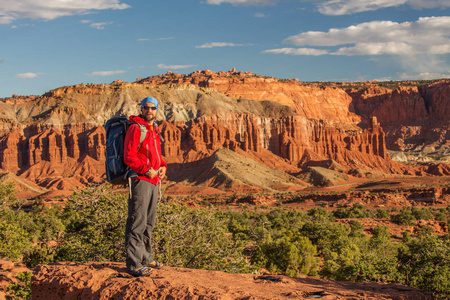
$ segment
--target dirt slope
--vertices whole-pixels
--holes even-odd
[[[223,190],[230,190],[238,192],[254,192],[284,190],[300,190],[309,185],[281,170],[266,166],[255,160],[246,156],[244,152],[237,153],[228,149],[222,148],[213,153],[211,156],[190,164],[179,164],[169,165],[169,177],[175,182],[169,185],[166,191],[167,193],[176,194],[176,190],[185,190],[189,187],[197,187],[199,191],[203,189],[203,194],[214,193],[219,193]]]

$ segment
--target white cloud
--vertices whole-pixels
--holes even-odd
[[[25,73],[20,73],[15,75],[15,77],[23,79],[35,78],[36,77],[43,74],[44,73],[36,73],[29,72]]]
[[[156,66],[160,69],[182,69],[194,67],[197,65],[169,65],[163,64],[159,64]]]
[[[278,0],[207,0],[206,3],[208,4],[215,5],[219,5],[223,3],[228,3],[234,6],[251,6],[268,5],[272,5],[278,2]]]
[[[418,74],[416,78],[439,78],[446,77],[450,70],[449,63],[441,56],[450,54],[450,16],[442,17],[428,17],[420,18],[414,22],[408,22],[398,23],[390,21],[374,21],[359,24],[345,28],[331,28],[327,32],[315,31],[304,32],[287,38],[284,42],[298,47],[289,47],[262,51],[266,53],[292,55],[327,55],[346,56],[365,55],[375,57],[383,55],[390,55],[385,59],[392,60],[391,64],[398,64],[409,74]]]
[[[408,0],[331,0],[318,4],[318,9],[322,14],[329,15],[340,15],[356,13],[360,12],[377,10],[383,8],[397,6],[404,4]]]
[[[415,9],[432,8],[445,8],[450,7],[450,1],[446,0],[328,0],[320,2],[317,6],[320,13],[327,15],[341,15],[350,14],[368,11],[372,11],[385,8],[406,5],[410,6]]]
[[[408,0],[408,2],[407,3],[414,8],[418,9],[425,8],[445,8],[450,7],[450,2],[447,0]]]
[[[256,12],[254,16],[254,17],[258,18],[262,18],[265,17],[265,14],[264,14],[260,12]]]
[[[109,76],[117,74],[125,73],[127,71],[121,70],[116,70],[112,71],[95,71],[86,75],[90,76]]]
[[[435,73],[425,72],[423,73],[415,74],[405,73],[401,73],[397,75],[398,79],[401,80],[428,80],[446,78],[450,78],[450,74]]]
[[[289,37],[283,41],[285,43],[300,46],[324,46],[328,47],[339,46],[344,46],[334,51],[324,52],[321,54],[344,55],[385,55],[383,54],[400,55],[433,54],[433,55],[450,53],[450,37],[447,32],[450,32],[450,17],[432,17],[420,18],[415,22],[410,22],[398,23],[390,21],[375,21],[363,23],[345,28],[332,28],[328,32],[310,31]],[[284,53],[300,55],[303,50],[296,52],[291,50]],[[277,49],[271,49],[272,52]],[[282,52],[279,48],[278,52]]]
[[[104,26],[110,25],[114,22],[97,22],[99,23],[94,23],[90,24],[90,27],[97,29],[102,30],[106,27]]]
[[[175,37],[163,37],[159,38],[155,38],[154,40],[161,41],[173,39]],[[141,38],[139,39],[136,40],[140,42],[145,41],[149,41],[152,39],[148,38]]]
[[[35,19],[52,20],[60,17],[87,13],[93,10],[118,9],[125,9],[130,7],[128,4],[120,3],[120,0],[86,0],[82,1],[66,0],[2,0],[0,8],[0,24],[8,24],[18,19],[26,18]]]
[[[297,55],[308,55],[315,56],[328,54],[328,50],[323,50],[311,48],[279,48],[281,49],[276,49],[266,50],[262,52],[265,53],[282,54]]]
[[[206,43],[202,45],[198,46],[195,46],[195,48],[206,48],[223,47],[233,47],[242,46],[246,46],[247,45],[243,44],[227,43],[225,42],[213,42],[209,43]]]

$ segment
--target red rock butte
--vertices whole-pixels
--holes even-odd
[[[296,183],[296,176],[311,164],[323,165],[330,160],[340,166],[340,173],[364,177],[375,174],[430,175],[450,175],[450,169],[445,159],[450,147],[450,80],[415,82],[304,83],[294,79],[280,79],[256,75],[250,72],[238,72],[234,69],[227,72],[198,71],[187,75],[172,73],[140,79],[132,84],[118,80],[110,84],[82,84],[57,88],[41,96],[14,96],[0,101],[0,168],[33,185],[48,190],[69,190],[95,182],[104,182],[105,138],[104,124],[110,117],[120,115],[135,115],[139,113],[138,101],[147,96],[154,96],[161,102],[158,117],[162,134],[165,140],[162,146],[164,157],[169,164],[168,185],[173,187],[183,180],[183,164],[203,168],[199,161],[208,158],[221,149],[227,149],[262,166],[285,172],[290,179],[280,179],[282,189],[286,190],[297,184],[299,190],[307,184]],[[444,159],[429,165],[405,165],[391,159],[389,151],[431,153]],[[209,172],[202,184],[205,191],[210,187],[217,192],[217,175]],[[230,185],[222,185],[221,190],[232,187],[255,188],[255,183],[231,181]]]

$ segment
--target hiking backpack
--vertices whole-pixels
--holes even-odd
[[[118,117],[114,117],[110,119],[105,123],[106,139],[105,162],[106,178],[109,183],[116,185],[126,185],[128,182],[128,178],[139,176],[124,163],[124,143],[127,130],[133,124],[139,125],[141,132],[138,151],[148,132],[145,125],[144,125],[129,121],[128,117],[124,116],[120,116]]]

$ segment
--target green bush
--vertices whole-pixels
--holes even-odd
[[[116,193],[107,187],[89,187],[71,196],[64,210],[62,217],[64,221],[66,229],[61,243],[57,249],[55,259],[59,261],[78,261],[82,262],[93,261],[124,261],[124,233],[127,214],[127,196]]]
[[[385,210],[378,208],[376,211],[376,217],[379,218],[389,218],[390,216],[389,212]]]
[[[398,270],[404,274],[404,284],[421,288],[434,292],[436,297],[442,299],[446,299],[450,298],[450,240],[447,236],[441,237],[428,234],[424,234],[416,238],[412,239],[407,243],[405,248],[400,251],[398,257],[399,265]]]
[[[24,254],[23,261],[28,268],[32,269],[36,266],[40,264],[47,264],[54,261],[56,252],[55,249],[57,247],[49,247],[45,244],[42,243],[35,245],[31,250]]]
[[[333,211],[332,215],[337,218],[339,219],[350,218],[371,218],[373,217],[373,213],[364,207],[364,205],[357,203],[355,203],[350,209],[346,208],[343,208],[343,207]]]
[[[158,207],[158,220],[155,228],[153,237],[154,253],[155,258],[173,266],[193,268],[200,268],[212,270],[219,270],[236,273],[237,272],[249,272],[253,270],[242,254],[245,245],[238,240],[233,240],[232,236],[228,233],[225,220],[218,217],[214,211],[210,211],[203,209],[191,209],[184,206],[173,204],[160,204]]]
[[[267,241],[257,247],[252,257],[252,263],[260,267],[266,268],[270,271],[288,275],[294,277],[300,274],[304,274],[312,276],[317,276],[320,260],[316,256],[317,253],[316,248],[307,237],[298,237],[297,239],[292,241],[288,238],[284,238],[273,242]]]
[[[391,221],[398,224],[405,225],[413,225],[415,220],[429,220],[434,219],[434,216],[429,209],[424,208],[410,207],[403,207],[399,213],[400,214],[392,215],[391,217]]]
[[[17,278],[19,282],[10,284],[7,288],[7,292],[12,296],[6,296],[6,300],[13,299],[21,299],[26,300],[31,299],[31,280],[32,272],[24,272],[22,273],[18,273],[16,277]]]
[[[16,260],[21,258],[24,252],[31,248],[32,244],[29,234],[20,226],[14,223],[10,223],[4,220],[0,220],[0,258],[7,259]]]

